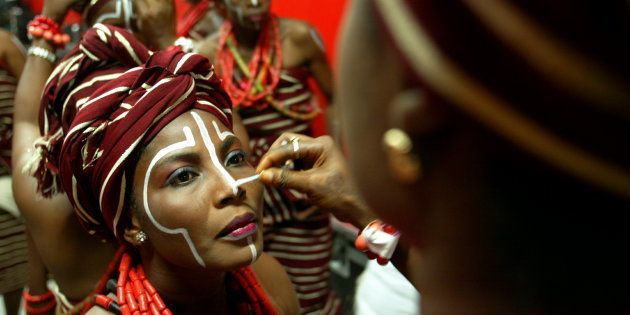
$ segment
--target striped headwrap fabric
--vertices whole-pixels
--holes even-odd
[[[129,176],[124,175],[126,171],[133,172],[139,150],[147,144],[167,124],[180,115],[192,109],[198,109],[211,113],[227,126],[232,129],[231,106],[229,97],[222,89],[220,79],[214,75],[213,67],[205,57],[174,50],[152,53],[124,29],[97,23],[93,28],[87,31],[77,46],[56,68],[50,77],[44,92],[41,106],[40,125],[43,136],[36,144],[38,159],[31,168],[39,183],[39,191],[46,197],[63,190],[69,198],[79,218],[91,234],[98,233],[104,236],[119,236],[128,206],[124,204]]]
[[[455,1],[409,0],[371,0],[388,36],[406,64],[408,71],[427,95],[464,112],[498,135],[553,167],[607,192],[630,199],[630,142],[630,47],[622,34],[630,33],[630,12],[626,1],[590,1],[577,3],[569,0],[477,0]]]

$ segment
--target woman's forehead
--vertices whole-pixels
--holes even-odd
[[[186,139],[185,129],[190,130],[192,137],[201,141],[202,134],[207,133],[211,141],[216,144],[222,142],[218,133],[231,130],[214,115],[204,111],[195,110],[191,110],[182,114],[165,126],[159,132],[146,148],[146,153],[156,152],[165,146],[173,143],[182,141]],[[193,112],[198,117],[199,121],[196,121]]]

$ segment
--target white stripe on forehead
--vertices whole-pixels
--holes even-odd
[[[157,162],[169,153],[189,147],[194,147],[196,143],[190,128],[185,126],[183,129],[186,139],[184,141],[172,144],[160,150],[151,161],[145,175],[143,190],[143,203],[145,212],[153,225],[161,231],[168,234],[181,234],[184,238],[192,253],[197,262],[203,267],[205,267],[205,263],[200,256],[186,228],[180,228],[170,229],[163,226],[153,217],[148,204],[148,184],[151,172]]]
[[[213,119],[212,123],[215,130],[220,139],[220,140],[224,141],[228,136],[235,136],[232,132],[228,131],[225,131],[221,132],[217,123]]]

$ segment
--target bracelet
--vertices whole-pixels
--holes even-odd
[[[31,295],[28,288],[27,288],[22,292],[22,296],[26,302],[30,302],[37,303],[45,301],[50,299],[54,297],[53,293],[49,290],[46,292],[42,294],[38,295]]]
[[[26,289],[22,292],[22,296],[25,302],[25,307],[26,312],[33,314],[40,314],[48,312],[54,308],[57,302],[55,301],[53,293],[49,290],[43,294],[37,295],[31,295],[28,288],[24,288]],[[37,303],[41,303],[46,301],[50,301],[42,306],[34,306],[30,304]]]
[[[57,47],[64,47],[70,40],[70,36],[67,34],[62,32],[60,27],[58,23],[49,18],[42,15],[37,15],[34,19],[30,21],[27,27],[27,32],[30,39],[37,38],[42,38],[49,42]]]
[[[380,265],[384,265],[388,263],[392,256],[398,243],[400,236],[400,232],[391,225],[385,223],[379,220],[374,220],[367,225],[356,238],[355,242],[355,246],[357,249],[366,253],[369,259],[377,259],[377,261]]]
[[[41,307],[35,307],[30,305],[30,303],[25,303],[25,307],[24,308],[27,313],[32,314],[41,314],[46,313],[52,310],[56,305],[56,300],[53,299],[45,305]]]
[[[34,46],[30,46],[27,52],[27,55],[39,57],[44,59],[48,61],[53,64],[55,63],[57,57],[56,57],[55,53],[47,49],[40,47]]]

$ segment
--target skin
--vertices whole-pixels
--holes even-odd
[[[97,12],[91,12],[89,18],[85,21],[87,25],[92,25],[97,22],[124,27],[135,34],[148,48],[156,50],[166,47],[173,44],[176,38],[175,33],[175,28],[174,1],[170,0],[133,0],[131,13],[126,10],[122,10],[120,16],[114,18],[118,2],[121,2],[121,7],[124,7],[121,0],[110,0]],[[128,19],[129,23],[127,23],[126,15],[129,15]]]
[[[183,114],[164,127],[146,147],[141,155],[134,173],[134,191],[132,200],[137,200],[131,219],[131,225],[125,230],[125,240],[137,246],[148,277],[170,306],[179,313],[199,313],[210,308],[219,313],[227,313],[226,296],[224,282],[225,272],[249,265],[252,261],[251,243],[258,252],[262,252],[262,229],[258,228],[251,237],[238,240],[224,239],[220,233],[233,219],[246,214],[255,215],[257,225],[262,226],[262,185],[256,181],[240,185],[237,194],[233,193],[232,188],[225,179],[225,174],[212,161],[211,154],[203,140],[204,127],[211,131],[216,123],[222,132],[228,129],[216,121],[214,116],[206,112],[193,111]],[[275,260],[264,255],[255,264],[254,269],[273,302],[284,315],[297,313],[297,300],[287,276]],[[220,133],[210,132],[210,138],[224,169],[234,178],[245,178],[254,174],[254,169],[245,161],[245,154],[238,139],[231,134],[221,141]],[[186,139],[184,129],[187,129],[192,145],[173,150],[160,158],[153,169],[149,167],[163,149]],[[158,226],[183,229],[193,242],[189,244],[181,235],[166,232]],[[142,245],[136,243],[135,236],[141,230],[148,235],[148,241]],[[140,192],[145,184],[144,178],[148,178],[147,199]],[[198,126],[195,115],[203,121],[203,126]],[[197,253],[203,261],[201,265],[193,252]],[[276,275],[272,286],[271,278],[268,274]],[[149,215],[155,218],[159,225],[149,219]],[[150,207],[141,210],[143,203]]]
[[[19,41],[8,32],[0,28],[0,41],[2,41],[3,45],[0,49],[0,59],[8,68],[11,74],[19,80],[21,74],[24,67],[25,59],[25,51]]]
[[[287,187],[297,187],[313,196],[316,202],[328,202],[356,190],[360,195],[340,200],[356,199],[352,204],[364,199],[370,210],[357,205],[349,217],[357,222],[361,215],[371,210],[384,220],[397,226],[413,249],[408,276],[422,294],[422,314],[591,313],[604,309],[621,313],[627,312],[627,302],[622,292],[628,276],[624,263],[628,260],[618,251],[628,239],[617,233],[627,229],[627,203],[564,174],[533,158],[471,119],[458,112],[449,104],[423,90],[408,74],[408,69],[392,45],[384,45],[389,39],[381,30],[376,13],[368,1],[354,1],[344,27],[339,62],[338,100],[348,153],[347,165],[325,139],[302,138],[300,153],[295,153],[289,146],[276,143],[257,169],[271,167],[260,175],[263,183],[278,186],[284,181]],[[417,181],[403,181],[396,174],[399,169],[382,144],[383,134],[391,128],[401,129],[411,138],[413,146],[411,154],[420,158],[424,169]],[[286,159],[314,160],[313,169],[301,172],[283,171],[278,168]],[[349,170],[355,180],[341,180]],[[319,192],[333,193],[322,199]],[[587,287],[602,288],[594,292]]]
[[[40,136],[38,119],[40,96],[47,79],[54,66],[40,57],[28,56],[16,93],[16,106],[14,114],[14,130],[12,160],[14,164],[13,173],[13,185],[14,197],[24,217],[34,245],[32,249],[37,252],[49,272],[53,274],[62,291],[70,301],[79,302],[89,293],[105,271],[115,251],[116,244],[102,242],[99,238],[86,236],[85,230],[80,226],[70,203],[65,195],[61,194],[48,199],[41,198],[36,191],[36,181],[33,177],[22,174],[22,169],[31,156],[32,144]],[[150,12],[140,8],[136,10],[141,32],[163,29],[162,21],[155,16],[163,16],[158,9],[168,9],[169,1],[156,1]],[[42,14],[60,23],[75,1],[69,0],[46,0]],[[31,285],[31,294],[40,294],[46,291],[45,283]],[[35,39],[32,45],[55,51],[49,43],[40,39]],[[136,1],[136,5],[151,4],[152,0]]]

